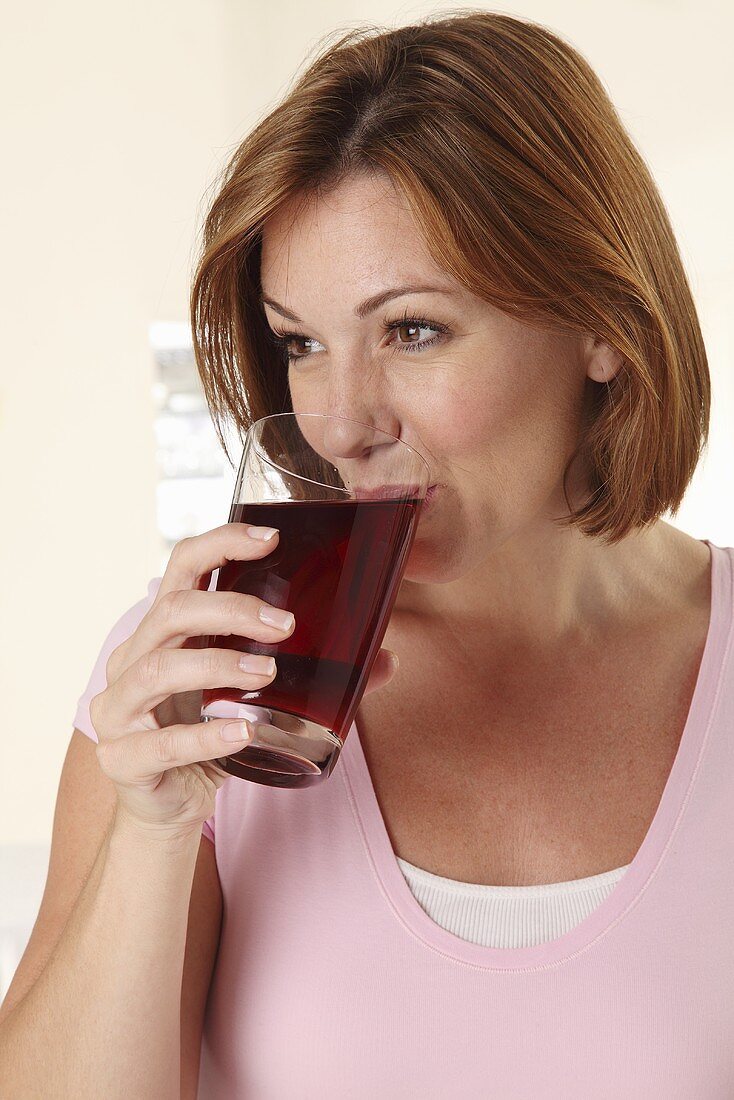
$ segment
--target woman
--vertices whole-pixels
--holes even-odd
[[[207,592],[212,570],[228,559],[267,557],[278,539],[258,540],[242,525],[227,525],[177,544],[165,572],[110,631],[79,707],[59,791],[48,884],[36,927],[4,1006],[1,1063],[7,1097],[48,1096],[271,1098],[721,1098],[734,1094],[734,877],[732,583],[734,551],[688,537],[660,518],[679,506],[707,437],[710,396],[705,349],[679,254],[657,190],[593,71],[571,47],[542,27],[493,12],[465,12],[384,33],[352,31],[324,51],[233,156],[209,213],[191,300],[197,362],[215,423],[231,417],[241,428],[271,411],[325,411],[377,426],[415,445],[429,458],[437,490],[421,521],[379,661],[333,777],[313,790],[286,791],[230,779],[212,760],[244,746],[241,729],[197,722],[202,687],[264,685],[273,675],[236,668],[234,653],[196,648],[200,636],[227,632],[276,643],[295,629],[259,621],[260,600]]]

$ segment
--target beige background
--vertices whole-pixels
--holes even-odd
[[[0,65],[3,161],[0,404],[3,534],[0,544],[3,730],[0,763],[0,845],[44,845],[50,834],[56,787],[76,705],[102,640],[116,617],[143,595],[158,566],[160,543],[156,527],[153,374],[147,327],[153,320],[186,320],[189,277],[208,187],[242,136],[278,98],[323,33],[360,21],[396,26],[436,9],[433,5],[337,2],[131,1],[119,8],[77,0],[24,6],[5,1]],[[711,2],[529,2],[503,10],[542,21],[571,40],[594,65],[651,166],[672,215],[697,298],[711,358],[715,400],[712,444],[676,522],[691,534],[734,545],[734,384],[732,380],[732,188],[734,137],[729,51],[734,29],[733,5]]]

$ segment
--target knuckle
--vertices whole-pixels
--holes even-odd
[[[176,758],[176,740],[175,735],[171,729],[164,729],[153,739],[152,748],[154,757],[156,761],[162,764],[171,764]]]
[[[92,697],[90,701],[89,708],[90,717],[92,724],[96,729],[100,712],[101,702],[101,698],[104,693],[104,691]]]
[[[109,655],[106,664],[106,680],[108,685],[114,682],[119,676],[124,669],[125,661],[125,656],[127,640],[125,638]]]
[[[117,649],[114,649],[107,659],[105,671],[106,677],[106,682],[109,684],[113,682],[116,678],[116,672],[118,659],[117,654]]]
[[[95,751],[99,767],[109,778],[114,774],[114,763],[116,752],[116,743],[108,741],[99,741],[95,747]]]
[[[155,649],[146,653],[137,663],[138,675],[141,682],[146,686],[159,684],[164,681],[170,670],[170,658],[168,653],[161,649]]]
[[[158,603],[159,612],[166,623],[171,623],[175,622],[180,618],[184,611],[188,601],[188,592],[185,590],[172,590],[164,595]]]
[[[203,757],[207,757],[211,752],[211,745],[212,733],[208,723],[197,725],[195,732],[195,738],[197,746]]]
[[[222,672],[222,660],[219,651],[215,649],[211,649],[206,651],[202,654],[203,658],[203,671],[207,677],[221,676]]]
[[[225,603],[224,611],[228,619],[236,621],[241,621],[244,611],[246,614],[246,606],[249,601],[243,599],[243,594],[235,593],[230,593]]]
[[[187,536],[178,541],[173,547],[171,551],[170,558],[175,558],[177,562],[181,559],[187,558],[189,553],[190,547],[192,540],[191,536]]]

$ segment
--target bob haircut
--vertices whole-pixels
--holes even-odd
[[[609,383],[587,380],[590,394],[576,449],[563,471],[564,495],[571,463],[578,457],[588,474],[588,499],[558,521],[610,543],[678,508],[709,436],[710,376],[699,321],[669,217],[646,164],[627,133],[599,78],[578,51],[540,24],[489,11],[461,7],[388,32],[370,25],[332,32],[319,45],[320,52],[279,103],[243,140],[224,168],[205,221],[190,302],[194,354],[216,432],[230,462],[221,424],[228,419],[241,433],[262,416],[292,410],[286,366],[272,342],[260,299],[261,236],[264,224],[287,201],[319,197],[350,174],[384,172],[402,190],[434,261],[478,297],[530,324],[598,336],[622,354],[624,364]]]

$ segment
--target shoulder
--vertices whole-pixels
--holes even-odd
[[[161,583],[163,577],[153,577],[148,584],[146,594],[123,612],[110,627],[99,648],[85,688],[78,700],[73,722],[74,726],[95,742],[98,738],[92,723],[89,708],[91,699],[107,688],[107,663],[112,652],[133,633],[152,605]]]

